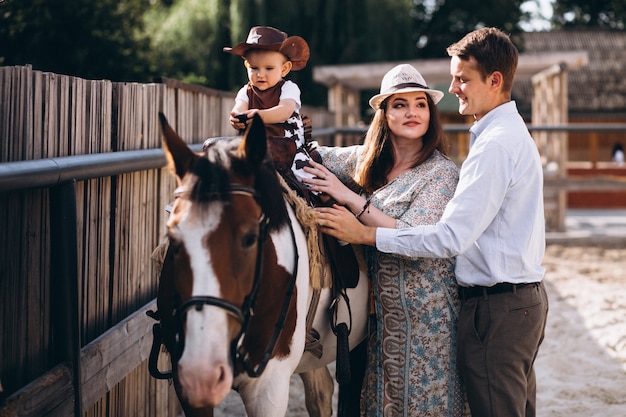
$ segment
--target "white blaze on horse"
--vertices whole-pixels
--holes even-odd
[[[157,299],[159,324],[155,325],[155,346],[160,346],[161,338],[171,356],[172,372],[160,376],[173,378],[177,394],[187,417],[213,416],[213,410],[233,388],[239,392],[249,416],[284,416],[287,409],[290,379],[293,373],[301,374],[305,386],[307,409],[311,415],[330,416],[333,384],[325,365],[335,360],[337,340],[331,329],[329,306],[335,297],[328,288],[322,288],[314,321],[307,323],[307,316],[314,294],[309,281],[309,256],[306,236],[283,192],[279,179],[268,154],[264,126],[260,118],[256,116],[243,137],[217,140],[206,146],[203,154],[194,153],[173,130],[161,113],[164,147],[170,169],[177,179],[178,187],[168,223],[169,246],[163,266]],[[367,317],[367,279],[362,266],[357,287],[346,291],[351,305],[350,347],[364,339]],[[319,333],[323,350],[320,358],[304,349],[308,327]],[[155,357],[151,354],[151,372],[159,374]]]

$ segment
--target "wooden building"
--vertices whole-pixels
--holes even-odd
[[[626,124],[626,52],[626,31],[616,31],[582,30],[583,31],[531,32],[523,34],[523,50],[528,54],[540,52],[558,54],[564,51],[575,50],[586,51],[589,64],[569,71],[567,88],[568,122],[575,125],[586,124]],[[626,130],[613,130],[611,131],[579,131],[567,133],[567,174],[571,177],[626,177],[626,167],[612,162],[612,151],[615,144],[619,143],[626,147]],[[600,191],[570,191],[567,197],[567,206],[571,208],[626,208],[626,192],[620,191],[604,190]],[[523,115],[535,121],[535,112],[532,106],[533,85],[527,80],[521,79],[514,87],[513,94]]]

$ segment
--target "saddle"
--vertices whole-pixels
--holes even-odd
[[[276,169],[288,185],[292,189],[312,207],[324,206],[329,207],[337,203],[334,199],[312,193],[305,185],[298,181],[291,169],[297,150],[295,140],[284,138],[268,137],[266,142]],[[331,266],[332,278],[332,286],[338,290],[349,288],[355,288],[358,282],[359,274],[358,264],[352,247],[346,244],[342,245],[333,237],[318,232],[321,241],[325,246]],[[306,148],[310,156],[318,163],[322,163],[322,159],[319,153],[310,145],[312,137],[312,122],[308,115],[302,115]]]

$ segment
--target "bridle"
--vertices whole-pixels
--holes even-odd
[[[244,304],[240,307],[232,303],[221,298],[210,296],[193,296],[184,301],[176,308],[177,321],[182,324],[187,310],[193,307],[200,311],[204,305],[216,306],[225,310],[236,319],[242,326],[253,313],[252,308],[252,303],[256,302],[256,298],[258,291],[258,282],[260,278],[260,273],[262,265],[262,254],[267,235],[266,227],[267,221],[265,214],[262,212],[258,220],[259,227],[259,231],[257,239],[257,248],[255,270],[252,290],[244,300]],[[257,200],[256,190],[251,187],[244,186],[239,184],[233,184],[230,188],[230,194],[247,195]]]
[[[214,306],[223,309],[237,320],[241,326],[239,334],[231,341],[231,358],[234,366],[240,365],[250,377],[257,377],[261,375],[270,359],[284,325],[294,292],[298,267],[298,254],[293,226],[289,219],[289,228],[294,250],[294,268],[280,313],[272,335],[258,365],[254,367],[250,359],[250,354],[245,348],[243,343],[258,297],[262,271],[262,262],[264,246],[268,235],[267,231],[268,219],[263,211],[258,219],[259,229],[257,240],[257,249],[252,289],[245,298],[242,306],[238,306],[224,299],[207,295],[191,296],[174,309],[173,314],[175,316],[177,345],[175,357],[177,362],[184,348],[184,325],[186,313],[190,308],[202,309],[204,305]],[[153,325],[153,343],[149,360],[149,369],[152,376],[158,379],[172,379],[172,371],[166,372],[159,371],[157,365],[159,349],[162,342],[160,323]],[[257,192],[254,188],[240,184],[230,184],[229,193],[252,197],[258,204],[259,200]],[[150,316],[158,320],[158,313],[148,312]],[[180,194],[182,190],[177,190],[175,194]]]

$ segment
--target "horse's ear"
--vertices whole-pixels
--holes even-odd
[[[264,123],[261,117],[255,113],[250,124],[247,129],[244,135],[244,139],[241,146],[245,152],[246,158],[251,165],[255,167],[259,167],[266,157],[267,152],[266,131]]]
[[[199,158],[176,133],[169,124],[165,116],[162,112],[159,112],[159,116],[163,138],[163,147],[168,163],[168,169],[181,180],[190,169],[195,159]]]

